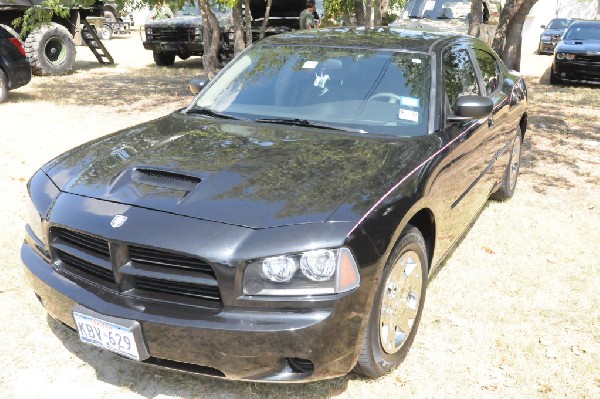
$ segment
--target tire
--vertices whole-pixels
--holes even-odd
[[[153,57],[155,62],[157,66],[170,66],[174,64],[175,58],[175,52],[157,52],[155,49],[153,52]]]
[[[99,33],[100,38],[101,40],[105,40],[107,41],[111,39],[113,35],[113,30],[111,26],[107,24],[103,24],[103,25]]]
[[[4,71],[0,69],[0,103],[4,102],[6,100],[8,93],[9,88],[8,87],[8,80]]]
[[[561,81],[555,73],[552,67],[551,66],[550,75],[550,84],[556,85],[561,83]]]
[[[505,170],[501,185],[496,192],[492,194],[491,199],[499,201],[504,201],[510,199],[514,194],[516,187],[520,168],[521,158],[522,136],[520,126],[516,131],[516,136],[512,145],[510,158]]]
[[[25,42],[25,48],[27,57],[31,65],[33,73],[37,75],[62,75],[72,70],[75,60],[76,52],[72,36],[66,28],[56,23],[50,23],[34,30],[27,38]]]
[[[0,27],[4,28],[6,30],[14,37],[20,40],[22,40],[20,35],[12,28],[9,26],[4,24],[0,24]]]
[[[387,373],[399,365],[407,355],[417,332],[424,305],[429,269],[426,248],[424,238],[418,229],[409,225],[404,229],[403,234],[389,257],[383,272],[382,278],[377,290],[369,318],[363,337],[363,341],[355,371],[368,377],[377,378]],[[389,333],[392,326],[395,333],[392,340]],[[401,318],[404,323],[400,323],[396,318]]]
[[[107,22],[113,22],[117,21],[115,14],[111,11],[108,10],[104,11],[104,20]]]

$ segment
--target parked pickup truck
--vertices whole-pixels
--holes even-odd
[[[144,36],[143,44],[144,48],[153,51],[153,57],[156,65],[161,66],[173,65],[176,56],[184,60],[192,56],[203,56],[203,24],[201,15],[197,7],[193,5],[186,5],[176,13],[174,18],[161,19],[147,22],[143,30]],[[305,0],[274,0],[271,9],[266,36],[292,31],[299,28],[299,16],[305,5]],[[221,10],[215,7],[214,10],[221,28],[221,47],[219,55],[220,61],[225,62],[234,57],[234,37],[230,10]],[[253,20],[252,24],[253,40],[257,40],[265,14],[265,0],[250,0],[250,6]]]

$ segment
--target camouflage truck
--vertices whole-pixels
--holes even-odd
[[[50,23],[42,26],[28,33],[27,37],[21,38],[13,28],[12,24],[15,19],[23,16],[28,9],[42,4],[42,0],[0,0],[0,24],[10,29],[11,33],[23,41],[27,57],[31,65],[33,73],[39,75],[58,75],[65,74],[73,68],[76,54],[75,44],[88,44],[100,62],[99,54],[103,60],[108,59],[103,51],[107,52],[94,32],[90,33],[91,27],[86,29],[86,17],[104,17],[104,7],[102,2],[97,2],[91,7],[85,7],[69,8],[69,17],[63,18],[55,15]]]

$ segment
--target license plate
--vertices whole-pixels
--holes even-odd
[[[116,353],[135,360],[143,360],[149,356],[141,338],[141,329],[138,322],[130,320],[123,320],[97,314],[92,315],[73,310],[73,315],[81,341]]]

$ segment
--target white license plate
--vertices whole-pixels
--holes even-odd
[[[129,328],[118,324],[80,313],[74,311],[73,314],[79,335],[82,342],[106,349],[135,360],[141,360],[140,353],[133,331]]]

